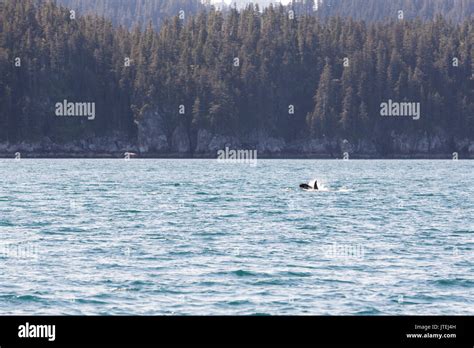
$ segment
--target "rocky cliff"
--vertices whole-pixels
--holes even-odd
[[[137,124],[137,138],[129,138],[122,134],[114,134],[109,136],[84,139],[61,144],[55,143],[48,138],[33,143],[23,142],[13,144],[0,142],[0,157],[13,157],[16,152],[20,152],[24,157],[122,157],[125,152],[133,152],[142,157],[204,157],[215,158],[218,151],[226,148],[235,149],[256,149],[259,157],[341,158],[345,155],[351,158],[452,158],[454,152],[458,153],[459,158],[474,158],[474,139],[450,137],[441,130],[431,134],[401,134],[393,132],[384,138],[376,139],[362,139],[356,140],[336,138],[308,138],[291,141],[271,136],[266,131],[256,131],[242,136],[215,134],[206,129],[200,129],[193,133],[188,131],[184,125],[178,125],[169,137],[166,135],[162,118],[158,111],[151,110],[145,113]]]

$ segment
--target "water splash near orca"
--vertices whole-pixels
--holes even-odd
[[[299,187],[305,191],[314,192],[347,192],[351,191],[351,190],[345,187],[343,187],[335,189],[331,188],[326,182],[316,179],[314,179],[305,184],[301,184]],[[318,189],[314,189],[314,185],[317,180],[317,185]]]

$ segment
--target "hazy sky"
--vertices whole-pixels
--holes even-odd
[[[280,2],[284,5],[288,4],[291,0],[280,0]],[[223,0],[227,3],[229,3],[233,0]],[[220,2],[220,0],[213,0],[210,2]],[[248,2],[252,2],[252,0],[248,0]]]

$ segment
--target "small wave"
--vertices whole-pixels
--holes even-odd
[[[383,313],[375,308],[369,308],[364,310],[356,312],[355,315],[359,315],[364,316],[366,315],[369,316],[382,314]]]
[[[271,316],[271,315],[270,313],[259,312],[251,314],[251,316]]]
[[[333,283],[350,284],[355,284],[355,282],[353,281],[348,280],[332,279],[321,279],[320,281],[327,283]]]
[[[210,287],[219,285],[223,284],[221,282],[213,281],[203,281],[198,284],[201,286],[205,286]]]
[[[43,298],[38,296],[32,295],[5,295],[3,296],[0,297],[11,301],[32,302],[43,302],[46,300]]]
[[[456,279],[439,279],[434,281],[435,284],[441,286],[452,286],[469,287],[473,287],[474,285],[474,281],[466,279],[454,278]]]
[[[122,210],[117,211],[122,214],[136,214],[143,213],[143,211],[134,209],[126,209]]]
[[[273,285],[280,286],[287,285],[287,280],[283,279],[271,279],[267,280],[259,280],[252,283],[253,286],[269,286]]]
[[[105,305],[109,304],[109,302],[100,300],[87,298],[87,299],[82,298],[78,298],[74,300],[75,303],[82,304],[101,305]],[[96,297],[98,297],[97,295]],[[103,297],[102,295],[101,297]]]
[[[301,272],[291,271],[287,271],[289,272],[285,272],[282,274],[286,276],[297,277],[309,277],[313,274],[312,273],[306,272]]]
[[[202,191],[198,191],[194,194],[199,195],[209,195],[209,193],[207,192]]]
[[[232,273],[240,277],[253,276],[255,276],[255,274],[249,271],[241,270],[236,270],[238,271],[233,271]]]
[[[234,300],[226,303],[231,306],[248,305],[253,303],[247,300]]]
[[[10,221],[5,220],[1,220],[0,222],[0,226],[3,227],[11,227],[16,225]]]

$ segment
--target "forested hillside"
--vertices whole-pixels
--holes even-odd
[[[445,18],[458,22],[470,18],[474,15],[474,0],[320,0],[321,4],[319,5],[318,16],[323,17],[341,16],[346,17],[351,17],[356,20],[375,21],[386,20],[392,18],[398,18],[398,11],[402,10],[404,19],[412,19],[416,18],[425,19],[434,19],[437,15],[441,15]]]
[[[405,19],[419,18],[425,20],[432,20],[439,14],[449,20],[459,22],[471,17],[474,13],[474,0],[293,0],[282,2],[287,6],[287,10],[293,9],[297,14],[314,15],[320,18],[328,18],[336,16],[351,17],[358,20],[375,21],[397,19],[401,9]],[[210,8],[207,4],[213,4],[226,11],[235,7],[242,10],[248,3],[258,4],[261,10],[272,3],[277,4],[276,0],[232,0],[227,7],[226,2],[217,0],[213,1],[203,0],[55,0],[60,4],[76,10],[83,14],[93,14],[104,16],[109,19],[115,24],[121,24],[130,28],[140,23],[144,25],[150,21],[158,29],[165,19],[177,15],[181,9],[188,15],[192,15],[205,8]]]
[[[232,0],[230,3],[230,7],[233,8],[242,9],[246,7],[250,3],[254,4],[252,5],[257,5],[262,9],[271,5],[275,5],[280,4],[275,0]]]
[[[75,10],[80,14],[93,14],[105,17],[110,20],[115,24],[120,24],[128,28],[132,28],[140,24],[144,26],[151,21],[155,28],[159,28],[167,18],[171,18],[179,14],[179,11],[184,11],[185,16],[194,14],[203,9],[204,7],[201,0],[57,0],[57,3]]]
[[[70,12],[64,8],[59,8],[48,1],[37,7],[34,0],[7,0],[1,10],[0,21],[1,32],[0,43],[0,138],[12,142],[39,139],[47,135],[58,141],[64,141],[98,132],[129,131],[133,122],[130,106],[132,78],[131,71],[123,68],[124,51],[130,52],[131,42],[142,35],[138,32],[132,34],[122,29],[114,29],[109,21],[96,17],[78,17],[74,20],[70,19]],[[102,116],[91,123],[70,119],[59,119],[54,116],[54,104],[64,99],[76,99],[86,101],[96,101]]]
[[[440,135],[449,140],[474,137],[474,103],[473,86],[474,24],[472,19],[452,25],[441,17],[429,22],[403,20],[368,24],[351,20],[334,18],[324,22],[313,16],[298,16],[293,19],[283,7],[267,9],[261,13],[250,7],[240,12],[233,10],[226,14],[212,10],[181,20],[177,17],[164,22],[158,32],[150,26],[129,31],[121,27],[115,28],[110,21],[94,16],[70,18],[70,12],[51,3],[36,4],[35,0],[5,0],[0,17],[0,140],[12,143],[44,141],[59,143],[108,135],[141,143],[146,136],[144,151],[170,152],[174,142],[184,144],[178,147],[181,152],[195,152],[205,134],[229,136],[240,139],[255,131],[288,143],[310,139],[346,139],[353,143],[363,140],[383,146],[391,133]],[[63,99],[96,103],[97,117],[92,121],[81,118],[63,118],[54,116],[54,104]],[[420,120],[380,117],[380,103],[389,100],[421,103]],[[152,140],[160,138],[159,146]],[[15,65],[19,57],[22,65]]]

